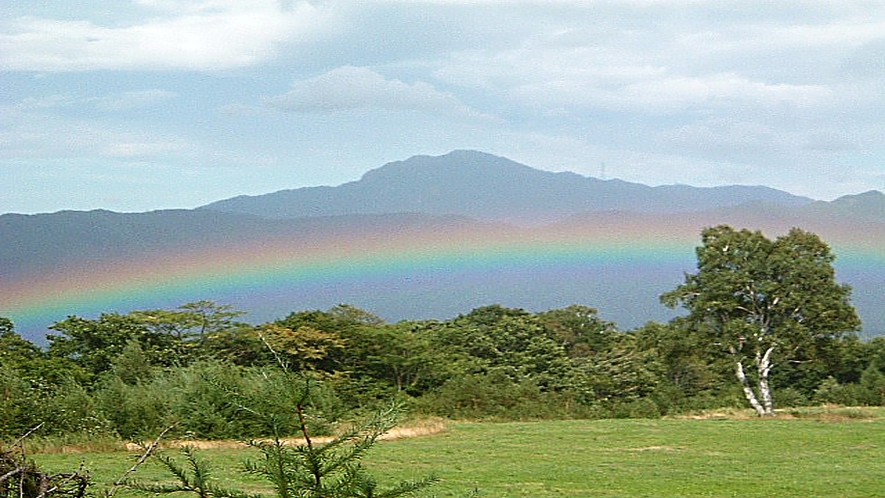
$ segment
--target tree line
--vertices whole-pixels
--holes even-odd
[[[311,381],[311,434],[329,433],[335,423],[379,408],[394,399],[418,416],[506,420],[513,419],[655,417],[713,408],[753,406],[760,415],[772,415],[775,408],[812,404],[885,405],[885,337],[861,342],[855,333],[861,325],[850,302],[850,288],[835,282],[830,250],[816,235],[796,229],[772,241],[758,232],[721,226],[703,231],[697,271],[661,299],[666,306],[683,306],[688,313],[667,323],[651,323],[623,332],[589,306],[577,305],[535,313],[499,305],[484,306],[447,320],[414,320],[388,323],[371,313],[346,304],[323,310],[296,311],[274,321],[254,326],[241,321],[242,311],[206,300],[174,308],[102,314],[97,318],[70,316],[51,325],[45,350],[19,336],[9,319],[0,318],[0,439],[15,437],[42,423],[44,435],[80,434],[130,439],[148,438],[173,426],[173,436],[246,439],[265,435],[266,427],[253,413],[280,412],[294,405],[289,377],[280,374],[279,364]],[[280,432],[298,434],[299,426],[293,421]],[[247,394],[250,409],[237,399]]]

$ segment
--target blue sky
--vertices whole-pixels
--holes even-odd
[[[0,12],[0,213],[105,208],[124,212],[196,206],[227,197],[315,185],[335,185],[355,180],[370,169],[418,154],[440,155],[455,149],[478,149],[550,171],[568,170],[589,176],[605,176],[654,185],[680,183],[693,185],[762,184],[823,200],[885,187],[885,1],[742,1],[700,0],[476,1],[120,0],[4,0]]]

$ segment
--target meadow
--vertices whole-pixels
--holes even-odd
[[[776,418],[762,419],[726,414],[694,418],[591,420],[493,423],[487,422],[449,422],[441,433],[379,442],[363,462],[382,483],[434,474],[441,480],[429,493],[439,497],[462,496],[476,488],[483,497],[699,497],[763,497],[780,496],[825,497],[868,497],[885,495],[885,410],[877,408],[785,412]],[[140,455],[136,452],[119,451],[95,453],[44,453],[35,456],[37,462],[49,470],[69,470],[82,464],[89,470],[99,490],[124,473]],[[215,475],[222,484],[252,491],[267,489],[262,481],[241,471],[243,460],[254,455],[242,448],[221,445],[202,450],[201,455],[212,463]],[[160,469],[150,463],[139,468],[134,477],[144,480],[165,479]],[[131,491],[123,489],[116,496],[131,496]]]

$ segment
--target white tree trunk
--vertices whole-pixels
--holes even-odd
[[[742,386],[745,396],[760,417],[766,414],[765,408],[759,402],[755,393],[746,376],[741,360],[736,360],[735,369],[736,375]]]
[[[775,347],[773,346],[767,349],[761,358],[757,352],[757,365],[759,376],[759,391],[762,398],[762,403],[764,412],[759,415],[774,416],[773,401],[768,377],[771,369],[771,357]]]

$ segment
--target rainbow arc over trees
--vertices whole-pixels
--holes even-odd
[[[657,224],[612,225],[575,223],[532,228],[490,226],[459,228],[326,234],[313,238],[280,238],[232,242],[204,247],[139,254],[135,257],[76,263],[54,271],[4,283],[0,289],[0,315],[9,316],[26,334],[45,334],[47,326],[70,315],[93,317],[103,312],[127,312],[138,309],[173,308],[188,302],[210,300],[249,312],[244,319],[256,323],[280,318],[293,311],[329,307],[346,302],[394,321],[405,319],[448,318],[480,306],[494,303],[538,311],[580,303],[600,309],[600,317],[618,322],[622,329],[641,325],[650,320],[664,320],[674,314],[658,303],[657,296],[681,283],[684,272],[694,270],[698,230],[690,226],[678,228]],[[830,243],[838,257],[839,280],[860,287],[885,283],[885,244],[852,233],[838,233]],[[856,295],[855,302],[865,319],[885,319],[878,297]]]

